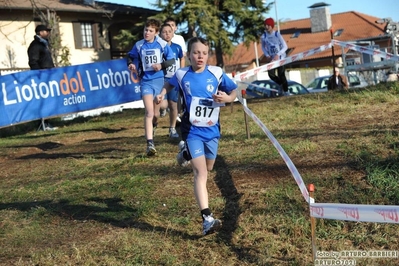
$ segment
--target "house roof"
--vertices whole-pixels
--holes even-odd
[[[117,4],[110,3],[98,1],[92,1],[96,4],[92,5],[84,3],[91,1],[77,0],[34,0],[38,8],[48,9],[52,9],[58,11],[75,12],[98,13],[104,13],[104,11],[112,13],[126,14],[127,15],[135,13],[136,14],[140,12],[153,13],[157,13],[158,11],[150,9],[143,8],[125,5]],[[30,1],[24,0],[0,0],[0,9],[7,10],[32,10],[32,5]]]
[[[373,37],[383,36],[384,32],[385,24],[378,24],[374,22],[380,18],[353,11],[331,14],[332,28],[333,32],[340,29],[344,29],[342,33],[339,37],[334,38],[341,41],[351,41],[362,40]],[[309,17],[305,19],[292,20],[280,23],[280,31],[289,49],[292,49],[290,55],[297,54],[327,44],[331,42],[331,32],[327,31],[311,33],[311,21]],[[250,65],[256,58],[254,43],[247,47],[241,42],[236,48],[232,56],[224,55],[224,66],[245,65]],[[331,50],[330,49],[311,56],[307,57],[303,60],[319,59],[331,56]],[[257,47],[258,58],[264,57],[259,41]],[[341,55],[342,51],[340,47],[335,47],[334,51],[336,55]],[[216,64],[216,59],[213,55],[209,60],[209,64]],[[296,31],[300,31],[298,38],[290,38]]]

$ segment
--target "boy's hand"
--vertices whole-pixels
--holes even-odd
[[[162,94],[160,94],[156,96],[155,100],[156,104],[158,104],[162,102],[164,98],[164,95]]]
[[[212,95],[213,100],[217,103],[224,103],[228,101],[230,99],[226,98],[228,97],[228,93],[227,95],[226,93],[222,91],[218,91],[216,94]]]
[[[153,64],[152,67],[154,70],[155,71],[160,71],[162,69],[162,65],[160,64]]]
[[[130,65],[129,63],[128,69],[131,71],[136,72],[136,67],[132,62]]]

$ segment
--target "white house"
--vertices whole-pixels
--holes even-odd
[[[73,65],[108,60],[124,56],[128,47],[119,47],[117,41],[112,38],[122,29],[130,29],[137,23],[145,21],[147,17],[154,15],[158,12],[154,10],[90,0],[35,0],[31,1],[21,0],[0,0],[0,74],[12,70],[29,70],[28,62],[27,49],[35,34],[34,30],[37,25],[41,24],[40,13],[49,18],[53,17],[59,22],[53,26],[52,34],[59,32],[61,36],[61,45],[69,49],[69,63]]]

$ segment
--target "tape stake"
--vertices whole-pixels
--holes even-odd
[[[308,186],[309,194],[309,205],[310,213],[311,231],[311,236],[312,248],[313,260],[317,259],[316,258],[317,247],[316,244],[316,218],[312,216],[312,209],[310,204],[314,203],[314,186],[313,184],[309,184]]]

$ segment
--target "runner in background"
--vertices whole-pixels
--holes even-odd
[[[150,19],[145,24],[143,35],[145,38],[135,43],[132,49],[128,52],[127,63],[129,70],[138,73],[141,79],[140,81],[141,95],[145,109],[145,116],[144,121],[145,135],[147,142],[147,147],[146,152],[147,156],[154,156],[157,152],[154,143],[154,131],[157,125],[160,107],[159,102],[156,102],[156,95],[159,95],[164,83],[165,72],[160,70],[165,70],[174,64],[175,59],[174,58],[173,52],[168,43],[158,36],[159,31],[161,24],[160,20]]]
[[[165,24],[169,24],[172,28],[174,33],[174,35],[172,39],[172,42],[177,44],[180,45],[183,51],[183,55],[184,57],[186,56],[187,48],[186,43],[182,35],[176,34],[177,28],[176,20],[171,17],[168,17],[164,22]],[[181,110],[181,101],[180,96],[179,94],[178,105],[178,111],[177,122],[179,123],[181,122],[180,118]],[[161,111],[161,116],[166,114],[166,111],[160,110],[164,112],[164,114],[163,115]],[[184,61],[184,65],[186,65],[185,63],[185,59],[183,59],[182,62]]]
[[[180,45],[173,43],[172,40],[174,33],[173,28],[168,24],[163,24],[161,27],[160,34],[161,38],[165,40],[169,44],[173,51],[175,60],[175,64],[174,64],[166,69],[165,82],[166,82],[173,76],[177,69],[185,66],[184,56],[183,55],[183,51]],[[178,114],[177,101],[178,103],[178,89],[176,88],[170,91],[166,94],[164,99],[161,104],[161,109],[166,110],[166,108],[169,108],[169,121],[170,119],[169,136],[171,138],[179,138],[179,135],[175,129],[176,125],[176,121]]]

